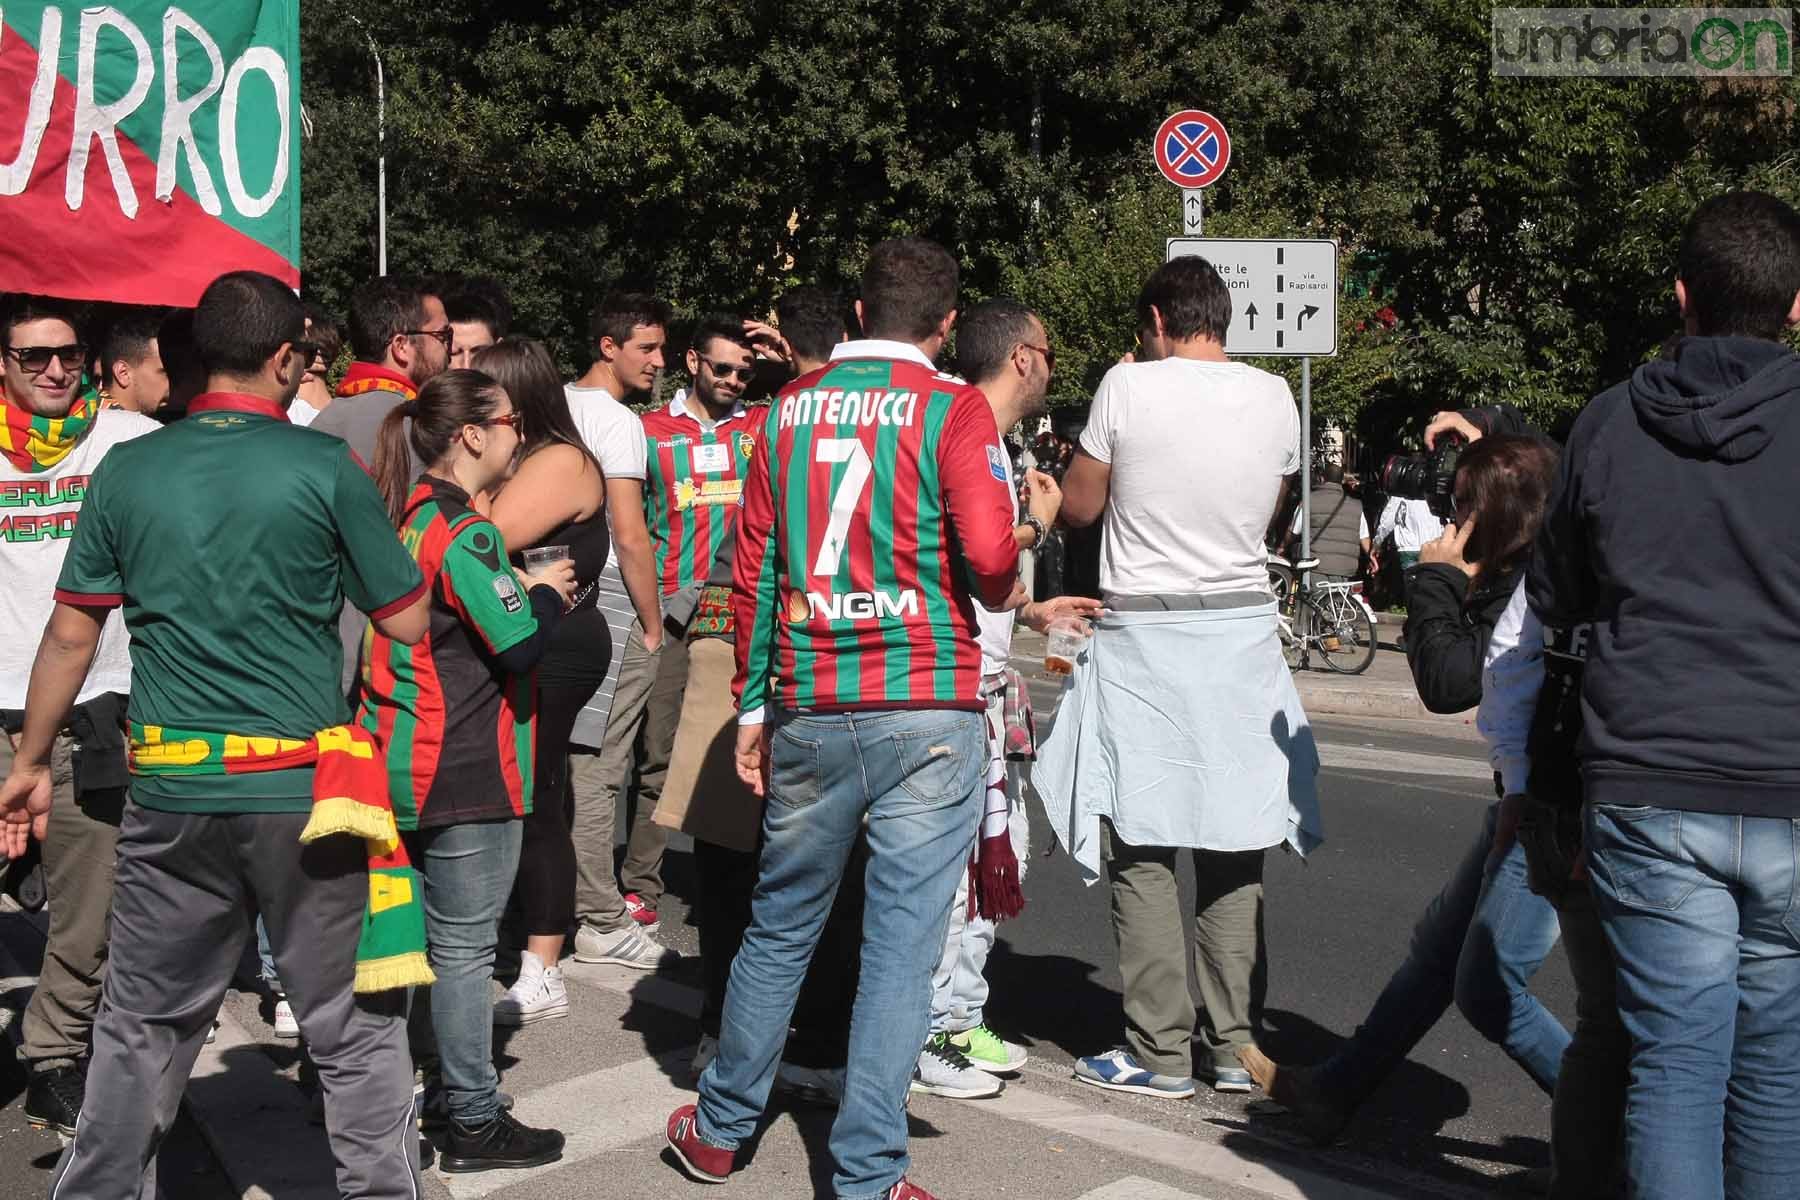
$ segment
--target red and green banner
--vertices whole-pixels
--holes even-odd
[[[106,6],[78,0],[0,0],[0,289],[115,302],[190,306],[214,277],[229,270],[256,269],[299,286],[300,153],[299,0],[117,0]]]

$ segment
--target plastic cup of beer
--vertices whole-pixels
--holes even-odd
[[[1068,617],[1054,619],[1048,626],[1048,639],[1045,656],[1045,669],[1048,674],[1059,676],[1067,676],[1072,674],[1080,651],[1089,634],[1080,620]]]
[[[522,555],[527,574],[534,574],[549,565],[571,558],[568,545],[544,545],[525,550]]]

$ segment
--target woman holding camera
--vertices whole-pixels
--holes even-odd
[[[1515,1059],[1547,1094],[1553,1091],[1569,1033],[1528,990],[1528,983],[1559,935],[1555,910],[1528,888],[1524,855],[1515,838],[1526,781],[1525,745],[1531,705],[1518,705],[1516,692],[1538,686],[1537,647],[1519,642],[1526,614],[1522,578],[1553,482],[1557,453],[1535,436],[1499,435],[1481,438],[1460,456],[1454,482],[1455,515],[1440,537],[1421,546],[1419,563],[1407,572],[1406,652],[1421,698],[1431,711],[1449,713],[1480,705],[1477,725],[1488,742],[1500,800],[1489,807],[1461,862],[1415,926],[1409,954],[1354,1035],[1326,1062],[1307,1069],[1274,1068],[1260,1081],[1272,1097],[1297,1112],[1308,1133],[1322,1141],[1335,1140],[1359,1106],[1454,1002],[1473,1025]]]

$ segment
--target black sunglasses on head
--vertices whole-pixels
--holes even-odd
[[[89,347],[83,344],[75,343],[55,347],[41,346],[9,347],[3,352],[8,356],[13,357],[28,374],[37,375],[47,370],[53,358],[58,359],[66,371],[78,371],[86,365],[90,352]]]

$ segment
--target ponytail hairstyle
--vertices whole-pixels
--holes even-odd
[[[1542,522],[1559,460],[1555,447],[1539,437],[1518,434],[1484,436],[1462,453],[1458,462],[1453,489],[1459,521],[1474,520],[1474,529],[1464,550],[1464,558],[1479,566],[1470,586],[1472,591],[1525,564]]]
[[[545,344],[531,337],[511,337],[476,352],[473,361],[477,369],[490,375],[504,388],[522,419],[520,461],[551,444],[564,444],[579,450],[604,477],[599,464],[583,440],[570,411],[561,375]]]
[[[455,369],[440,373],[423,386],[415,399],[393,407],[379,429],[373,476],[395,525],[399,526],[412,483],[408,446],[427,469],[441,461],[466,425],[480,425],[491,417],[508,394],[493,378],[477,370]],[[409,435],[404,423],[409,417],[412,421]]]

